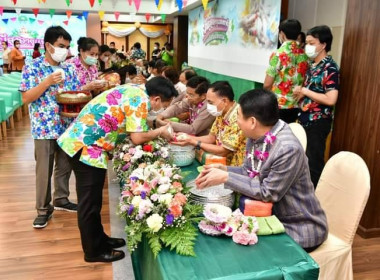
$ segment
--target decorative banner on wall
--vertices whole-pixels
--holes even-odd
[[[16,8],[15,10],[17,15],[20,15],[22,9],[20,8]]]
[[[179,11],[182,11],[182,4],[183,6],[182,0],[176,0],[177,6],[178,4]]]
[[[53,17],[55,13],[55,9],[49,9],[49,13],[51,18]]]
[[[203,69],[217,73],[260,82],[263,82],[270,55],[277,48],[278,32],[278,28],[280,16],[281,1],[274,0],[238,1],[220,0],[209,3],[206,10],[200,7],[189,12],[189,43],[188,54],[189,60],[187,64]]]
[[[165,23],[166,19],[166,14],[161,14],[161,19],[162,23]]]
[[[150,13],[146,13],[145,16],[147,22],[149,22],[151,15]]]
[[[136,9],[136,11],[139,11],[140,6],[141,2],[141,0],[134,0],[135,5]]]
[[[120,14],[120,12],[114,12],[115,17],[116,21],[118,21]]]
[[[12,0],[12,1],[14,4],[15,6],[17,4],[17,0]]]
[[[99,11],[98,13],[100,20],[103,20],[105,12],[106,11]]]
[[[0,7],[0,16],[4,15],[3,14],[3,12],[4,8],[2,7]]]
[[[183,8],[185,8],[187,6],[188,0],[182,0]]]
[[[43,48],[43,40],[46,29],[52,25],[60,25],[64,27],[71,36],[72,40],[70,46],[71,52],[76,56],[77,50],[77,40],[81,37],[86,36],[86,22],[73,17],[68,22],[66,15],[54,15],[54,20],[52,20],[49,14],[38,13],[38,20],[35,19],[33,15],[22,14],[19,16],[15,13],[10,13],[4,12],[2,20],[0,20],[0,42],[6,41],[12,49],[14,40],[19,40],[21,44],[20,49],[27,57],[27,59],[31,59],[33,48],[35,43],[40,43]],[[13,21],[10,24],[9,20]],[[67,21],[64,24],[63,21]]]
[[[207,9],[208,1],[209,0],[202,0],[202,4],[205,11]]]
[[[93,8],[95,0],[89,0],[91,8],[92,6]]]
[[[83,14],[83,17],[87,20],[89,12],[87,11],[83,11],[82,16]]]
[[[72,11],[68,10],[67,9],[66,14],[68,19],[70,19],[71,15],[72,15]]]
[[[33,12],[36,18],[37,18],[39,11],[39,9],[37,8],[32,9]]]
[[[132,5],[132,1],[134,0],[128,0],[129,5],[131,6]]]

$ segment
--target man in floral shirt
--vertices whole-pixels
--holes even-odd
[[[141,44],[138,42],[136,42],[133,47],[134,49],[130,58],[131,59],[133,60],[144,59],[146,58],[146,53],[145,51],[141,49]]]
[[[295,86],[299,86],[303,84],[304,79],[308,66],[308,59],[300,45],[296,40],[301,30],[301,24],[296,19],[289,19],[282,22],[279,27],[279,39],[282,45],[270,58],[270,64],[267,70],[264,85],[264,89],[271,90],[276,94],[278,100],[280,112],[280,119],[281,119],[288,123],[295,122],[298,116],[299,111],[298,107],[298,103],[293,97],[293,90]]]
[[[146,86],[133,84],[125,84],[106,91],[92,99],[82,110],[76,119],[58,140],[58,144],[67,155],[76,177],[76,187],[78,199],[78,223],[81,235],[82,246],[85,254],[85,262],[112,262],[123,258],[125,252],[113,249],[126,245],[124,240],[107,236],[104,232],[101,222],[102,192],[107,169],[108,155],[125,137],[129,137],[135,145],[142,144],[160,136],[169,140],[171,136],[169,125],[148,131],[147,117],[150,106],[149,101],[158,96],[164,101],[169,101],[178,94],[171,82],[162,77],[156,77],[146,83]]]
[[[59,150],[57,145],[56,140],[65,130],[67,126],[66,122],[59,115],[60,108],[56,101],[56,93],[60,90],[64,91],[73,90],[78,90],[80,86],[73,67],[62,63],[66,58],[71,39],[71,36],[62,27],[56,26],[47,29],[44,37],[45,55],[31,61],[24,66],[22,73],[22,79],[20,89],[24,105],[29,103],[29,109],[31,124],[31,132],[34,139],[36,166],[36,207],[38,215],[33,224],[33,228],[41,228],[45,227],[52,215],[54,209],[76,212],[77,205],[69,201],[69,178],[71,173],[71,169],[67,160],[63,152]],[[51,200],[51,178],[55,161],[54,176],[54,186],[55,190],[53,203],[54,207],[50,204]]]

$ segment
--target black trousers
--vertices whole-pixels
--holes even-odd
[[[311,178],[315,188],[316,188],[321,174],[325,164],[324,159],[325,145],[327,137],[331,129],[331,125],[332,121],[328,119],[320,119],[312,122],[314,123],[306,127],[304,127],[306,132],[307,138],[307,145],[306,154],[308,158],[309,162],[309,166]]]
[[[81,150],[74,157],[69,159],[72,168],[76,178],[76,188],[78,204],[77,214],[82,246],[84,252],[87,257],[95,257],[110,249],[106,244],[106,240],[108,237],[104,232],[101,221],[102,195],[106,173],[105,169],[98,168],[90,166],[79,161]]]
[[[289,124],[290,123],[294,122],[298,119],[298,115],[300,111],[299,108],[294,108],[292,109],[280,109],[279,112],[279,118]]]

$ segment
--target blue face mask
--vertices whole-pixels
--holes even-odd
[[[97,63],[98,59],[94,57],[90,56],[86,56],[86,59],[85,57],[84,62],[88,65],[95,65]]]

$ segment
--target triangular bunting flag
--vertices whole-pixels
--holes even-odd
[[[182,11],[182,0],[176,0],[177,6],[178,4],[179,11]]]
[[[98,0],[99,5],[103,4],[102,3],[102,0]]]
[[[37,8],[32,9],[33,12],[36,18],[37,18],[39,11],[39,9]]]
[[[103,20],[105,12],[106,11],[99,11],[98,13],[100,20]]]
[[[67,26],[69,22],[69,20],[65,20],[65,21],[62,22]]]
[[[79,20],[83,20],[83,16],[82,15],[78,15],[77,17]]]
[[[88,11],[83,11],[82,14],[85,19],[86,21],[88,17],[88,15],[89,12]]]
[[[132,5],[132,1],[134,0],[128,0],[129,5]]]
[[[21,8],[16,8],[15,10],[17,15],[19,16],[21,12]]]
[[[95,0],[89,0],[91,8],[92,6],[93,8]]]
[[[158,5],[160,1],[161,0],[155,0],[155,3],[158,8]]]
[[[160,10],[162,6],[163,0],[159,0],[158,7],[157,5],[158,10]]]
[[[136,11],[138,11],[140,7],[141,1],[142,0],[134,0],[135,6],[136,7]]]
[[[66,0],[66,1],[67,6],[71,6],[69,5],[73,2],[70,0]]]
[[[32,24],[37,20],[34,18],[29,18],[29,22]]]
[[[51,19],[55,13],[55,9],[49,9],[49,12]]]
[[[38,22],[41,26],[44,22],[43,20],[38,20]]]
[[[71,15],[72,15],[72,11],[71,10],[67,10],[66,13],[68,19],[70,19]]]
[[[202,3],[205,11],[207,9],[208,1],[209,0],[202,0]]]
[[[14,4],[15,6],[17,4],[17,0],[12,0],[12,1]]]
[[[146,13],[145,16],[147,22],[149,22],[149,20],[151,16],[151,14],[150,13]]]
[[[188,0],[182,0],[183,6],[184,9],[187,5]]]
[[[114,14],[117,22],[119,20],[120,12],[114,12]]]
[[[165,23],[166,19],[166,14],[161,14],[161,19],[162,23]]]
[[[11,18],[11,21],[15,22],[17,19],[18,18],[15,17]]]
[[[6,24],[8,24],[8,20],[10,19],[2,19],[2,21]]]
[[[0,7],[0,16],[4,15],[3,14],[4,8],[2,7]]]

